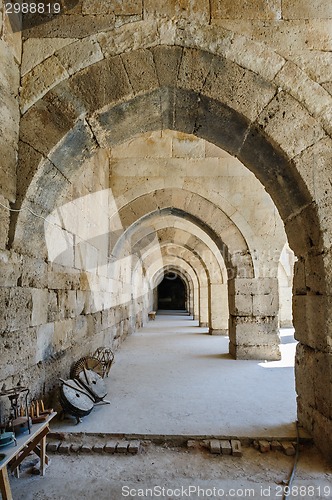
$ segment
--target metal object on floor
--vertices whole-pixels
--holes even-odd
[[[68,414],[73,416],[76,418],[77,424],[81,422],[81,418],[88,415],[92,410],[95,404],[110,404],[110,402],[104,399],[107,394],[106,386],[101,376],[92,370],[87,370],[84,366],[83,369],[79,374],[78,379],[60,380],[62,384],[60,387],[60,403],[63,409],[63,414]]]
[[[85,356],[81,358],[80,358],[72,367],[70,375],[72,379],[74,379],[79,378],[79,374],[84,370],[84,368],[87,370],[92,370],[102,377],[103,377],[104,369],[102,362],[97,357],[93,356]]]
[[[92,357],[99,359],[102,364],[103,368],[103,378],[108,375],[112,364],[114,360],[114,355],[113,351],[109,348],[105,347],[99,347],[95,352]]]
[[[81,418],[89,414],[92,410],[94,406],[94,399],[80,383],[78,380],[68,379],[70,380],[65,380],[59,379],[62,383],[60,387],[60,402],[64,412],[76,417],[77,423],[79,423]]]
[[[82,418],[90,413],[94,405],[100,403],[109,404],[110,402],[104,399],[107,394],[107,389],[103,377],[108,374],[114,359],[114,354],[110,348],[100,347],[95,352],[93,356],[85,356],[79,359],[72,367],[69,380],[60,380],[62,384],[60,388],[60,402],[64,412],[76,417],[78,424]]]
[[[107,389],[104,381],[102,377],[98,374],[92,370],[88,370],[84,368],[79,374],[78,379],[85,388],[93,397],[95,402],[99,402],[103,400],[107,394]]]

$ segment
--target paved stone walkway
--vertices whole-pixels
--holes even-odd
[[[244,437],[295,437],[296,404],[294,382],[294,361],[295,343],[292,329],[282,330],[281,334],[283,359],[278,362],[265,362],[233,360],[228,353],[228,338],[208,335],[205,329],[197,326],[197,322],[187,315],[157,315],[156,321],[150,321],[146,326],[127,338],[115,356],[115,362],[106,381],[109,389],[108,395],[111,405],[96,407],[77,427],[72,419],[56,424],[56,428],[64,431],[139,434],[231,436]]]

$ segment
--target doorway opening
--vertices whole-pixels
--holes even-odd
[[[177,274],[173,273],[166,273],[163,279],[159,285],[157,290],[158,294],[158,310],[186,310],[186,288],[185,284],[181,278]]]

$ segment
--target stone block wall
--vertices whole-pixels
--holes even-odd
[[[277,53],[295,63],[299,71],[309,75],[312,80],[320,84],[331,94],[331,32],[330,28],[331,4],[328,0],[320,0],[314,3],[307,0],[291,1],[272,0],[274,1],[259,0],[244,2],[240,0],[172,0],[165,2],[153,0],[126,1],[110,0],[106,2],[93,2],[80,0],[74,8],[63,9],[60,16],[55,15],[51,21],[23,31],[25,46],[23,55],[22,74],[26,74],[41,61],[50,57],[49,64],[56,61],[51,56],[63,47],[72,45],[71,49],[66,48],[61,70],[72,71],[80,58],[76,52],[83,53],[86,66],[90,60],[97,60],[101,57],[99,43],[103,51],[122,51],[121,45],[128,43],[133,50],[145,39],[145,43],[152,43],[156,35],[151,33],[145,37],[140,31],[139,24],[143,21],[152,25],[155,18],[175,19],[182,24],[181,30],[187,22],[198,25],[211,26],[211,38],[218,34],[227,45],[227,37],[235,45],[234,50],[240,58],[246,53],[246,45],[252,41],[258,51],[257,56],[264,53],[263,47],[259,48],[257,44],[273,47]],[[162,30],[162,36],[176,35],[171,26],[165,25]],[[121,38],[117,41],[106,33],[117,28],[121,34]],[[227,31],[239,34],[240,38],[232,37]],[[261,64],[257,57],[251,64]],[[77,42],[89,36],[83,44]],[[196,43],[194,35],[192,41],[194,47]],[[38,39],[44,39],[41,45]],[[274,64],[275,69],[279,64]]]
[[[8,241],[9,226],[10,220],[8,208],[10,203],[15,202],[16,196],[16,172],[19,126],[20,113],[18,100],[20,80],[21,48],[21,32],[14,32],[7,16],[4,12],[4,1],[0,0],[0,113],[0,156],[1,160],[0,165],[0,203],[5,206],[0,206],[0,221],[1,225],[0,242],[0,249],[5,249]]]
[[[72,363],[81,357],[94,352],[97,347],[106,346],[115,350],[128,334],[140,327],[147,316],[148,304],[145,297],[135,297],[135,301],[131,301],[114,306],[96,305],[91,290],[86,290],[82,284],[82,274],[80,270],[61,266],[3,250],[0,256],[0,271],[5,270],[6,280],[2,282],[0,290],[1,302],[5,306],[1,309],[0,322],[0,354],[1,358],[0,381],[10,387],[19,383],[29,386],[34,396],[48,396],[58,385],[58,378],[68,378]],[[31,272],[27,271],[30,265]],[[41,274],[35,272],[39,269]]]
[[[21,246],[20,251],[2,249],[0,255],[0,298],[2,306],[0,316],[0,383],[8,388],[19,383],[29,387],[33,396],[53,397],[57,393],[58,379],[69,377],[71,365],[81,357],[94,352],[98,347],[105,346],[116,350],[126,336],[141,326],[147,317],[150,299],[145,295],[141,286],[132,299],[132,292],[114,296],[114,289],[124,287],[130,278],[131,269],[123,265],[112,270],[108,260],[109,242],[108,226],[110,206],[113,202],[108,190],[109,182],[108,154],[99,149],[58,196],[58,206],[48,216],[47,220],[35,218],[35,222],[40,224],[40,239]],[[45,196],[36,198],[33,206],[35,213],[46,213],[48,198],[45,192]]]

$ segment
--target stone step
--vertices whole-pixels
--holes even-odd
[[[62,454],[75,453],[107,453],[138,454],[141,449],[141,442],[138,440],[111,440],[106,442],[100,442],[93,444],[81,443],[83,444],[74,443],[67,441],[52,441],[48,442],[46,448],[48,453],[58,453]]]
[[[223,440],[212,439],[210,442],[210,450],[212,454],[231,455],[235,457],[241,457],[242,453],[241,442],[238,440]]]
[[[242,457],[242,447],[253,446],[262,453],[266,453],[270,451],[282,451],[287,455],[294,455],[296,452],[296,442],[286,438],[277,440],[268,438],[255,440],[248,438],[205,437],[199,436],[185,439],[185,436],[153,436],[153,439],[139,439],[135,436],[113,435],[84,435],[65,433],[54,433],[53,436],[48,436],[47,449],[48,453],[59,453],[64,454],[73,453],[99,453],[112,454],[116,453],[129,454],[137,454],[141,451],[142,443],[149,444],[165,445],[177,447],[187,446],[190,449],[208,448],[214,455],[227,455],[235,457]],[[307,442],[312,443],[311,439],[301,439],[301,444]]]
[[[254,440],[253,443],[254,448],[258,450],[262,453],[266,453],[270,451],[283,451],[285,455],[291,456],[295,455],[296,451],[297,443],[295,442],[291,442],[288,440],[274,440],[270,441],[261,439],[263,440]]]

